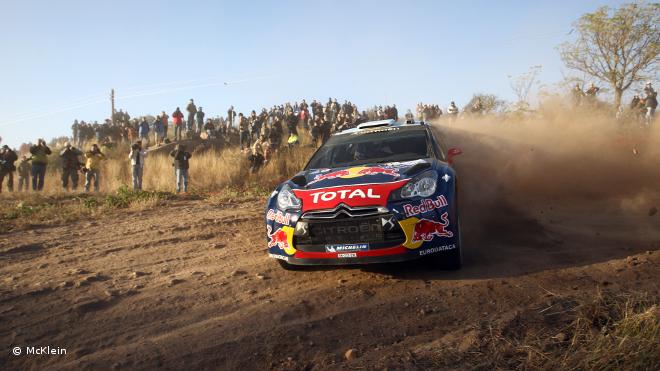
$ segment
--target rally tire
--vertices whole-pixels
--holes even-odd
[[[427,259],[429,264],[432,269],[441,270],[457,270],[461,269],[462,265],[462,258],[460,246],[454,249],[444,252],[434,254],[430,255]]]
[[[461,269],[462,265],[462,258],[461,249],[462,245],[460,217],[459,216],[457,225],[458,233],[458,245],[455,249],[443,252],[430,255],[427,259],[428,263],[432,269],[443,270],[457,270]]]

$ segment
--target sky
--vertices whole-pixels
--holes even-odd
[[[548,86],[571,74],[562,64],[556,46],[571,38],[572,23],[582,15],[604,5],[617,7],[622,1],[416,1],[362,0],[344,1],[274,1],[28,0],[3,0],[0,4],[3,21],[0,43],[4,54],[0,61],[0,135],[4,143],[16,148],[20,143],[68,135],[74,119],[101,122],[110,116],[110,89],[116,89],[116,108],[128,111],[133,116],[173,111],[178,105],[183,109],[191,97],[211,117],[224,114],[232,104],[240,113],[300,99],[326,101],[330,96],[355,102],[360,110],[375,105],[396,104],[402,112],[420,102],[439,104],[444,109],[452,99],[461,107],[477,92],[494,94],[510,101],[514,99],[510,78],[527,72],[531,66],[543,65],[539,80]]]

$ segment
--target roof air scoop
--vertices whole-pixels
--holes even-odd
[[[392,119],[387,119],[389,120],[383,120],[366,122],[361,124],[357,125],[357,129],[363,129],[380,127],[393,126],[396,122],[396,121]]]

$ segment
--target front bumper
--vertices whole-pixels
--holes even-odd
[[[270,257],[283,260],[292,265],[343,265],[400,262],[418,259],[427,255],[459,248],[458,227],[449,223],[450,217],[446,208],[411,217],[402,213],[402,208],[394,204],[389,207],[374,211],[374,214],[355,216],[356,212],[367,213],[365,209],[346,211],[351,216],[330,223],[332,229],[324,229],[328,220],[310,219],[308,214],[299,215],[295,214],[288,216],[280,212],[281,216],[278,220],[287,224],[282,224],[275,220],[266,220],[268,231]],[[382,219],[382,229],[373,233],[371,226]],[[349,249],[347,245],[365,245],[363,249]],[[327,212],[336,218],[337,209]],[[328,246],[339,245],[336,251],[332,251]],[[356,226],[352,230],[347,225]],[[391,220],[391,226],[386,220]]]
[[[288,263],[294,265],[340,265],[363,264],[398,262],[413,260],[420,257],[418,253],[410,250],[402,246],[397,246],[391,248],[375,250],[337,253],[309,252],[297,251],[294,255],[278,257],[276,258],[284,260]],[[355,257],[348,257],[353,255],[354,253]]]

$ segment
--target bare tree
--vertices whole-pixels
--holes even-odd
[[[635,3],[624,5],[613,11],[607,7],[601,7],[596,12],[584,14],[574,25],[578,38],[573,42],[565,42],[559,46],[561,57],[568,68],[580,71],[611,85],[614,92],[616,108],[620,105],[622,96],[625,90],[635,83],[648,78],[650,74],[657,73],[657,65],[660,46],[660,31],[657,27],[660,23],[660,3]]]
[[[515,77],[509,76],[511,87],[517,97],[517,101],[514,106],[519,110],[527,110],[529,107],[529,95],[534,84],[537,83],[537,78],[542,69],[541,65],[531,66],[528,72]]]

